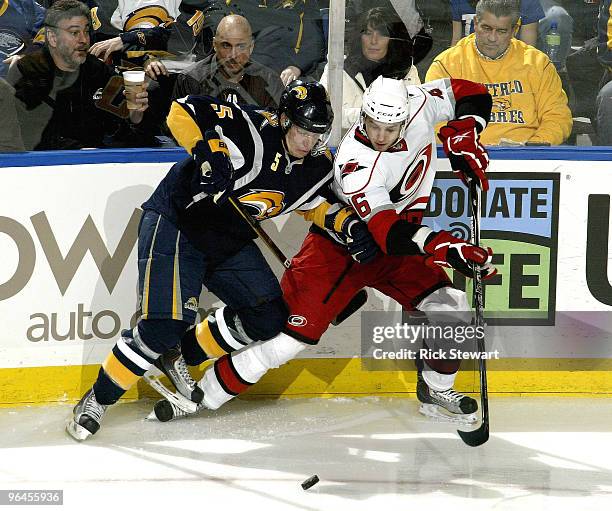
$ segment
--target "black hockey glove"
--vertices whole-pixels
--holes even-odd
[[[359,220],[355,212],[351,207],[338,204],[334,204],[330,208],[325,216],[324,224],[325,228],[334,233],[341,241],[347,245],[347,249],[353,259],[360,263],[367,263],[373,260],[379,252],[379,248],[368,229],[365,223]]]
[[[368,229],[366,224],[359,220],[352,220],[347,229],[346,242],[348,251],[353,259],[357,262],[364,264],[372,261],[379,252],[379,248]]]
[[[455,237],[446,231],[440,231],[436,232],[431,232],[427,237],[424,244],[424,252],[430,256],[425,260],[426,264],[432,267],[436,265],[455,269],[467,277],[474,278],[473,265],[479,266],[483,280],[497,274],[497,269],[491,263],[491,259],[493,254],[491,248],[480,247]]]
[[[204,135],[204,140],[198,141],[192,151],[193,158],[200,169],[200,186],[202,191],[207,194],[212,195],[222,192],[229,192],[233,186],[233,169],[227,146],[216,131],[212,130],[207,130]],[[226,198],[229,193],[222,193]]]

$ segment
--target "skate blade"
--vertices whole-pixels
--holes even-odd
[[[423,415],[438,422],[444,422],[465,425],[474,425],[478,420],[477,413],[467,414],[452,414],[449,412],[434,404],[428,404],[420,403],[419,412]]]
[[[152,421],[160,422],[156,415],[154,410],[150,412],[150,414],[145,417],[145,420]]]
[[[80,442],[85,440],[91,436],[92,436],[92,433],[82,426],[73,420],[71,420],[66,427],[66,431],[71,437]]]
[[[187,413],[194,413],[197,409],[197,404],[178,393],[175,393],[171,391],[156,378],[149,374],[145,374],[144,378],[147,383],[163,397]]]

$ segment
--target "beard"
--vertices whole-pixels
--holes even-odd
[[[74,48],[69,47],[68,45],[62,44],[58,42],[56,49],[58,55],[70,68],[77,69],[85,62],[87,55],[88,46],[85,46]]]

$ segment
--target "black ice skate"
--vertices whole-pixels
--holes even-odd
[[[161,399],[155,404],[153,410],[147,418],[148,420],[152,420],[156,419],[161,422],[166,422],[195,415],[205,406],[201,403],[199,403],[195,412],[188,412],[182,409],[178,406],[165,399]]]
[[[451,389],[444,391],[437,391],[430,388],[423,378],[419,371],[417,383],[417,398],[421,403],[419,412],[426,416],[443,421],[464,424],[474,424],[477,420],[476,412],[478,408],[477,402],[470,397],[462,394]]]
[[[101,421],[108,405],[102,405],[97,402],[94,392],[92,388],[84,395],[75,407],[73,411],[74,415],[73,419],[67,424],[66,430],[68,434],[78,441],[82,441],[94,434],[99,430]]]
[[[185,361],[178,347],[163,354],[155,361],[154,365],[165,374],[178,392],[183,396],[195,403],[200,403],[204,395],[202,390],[193,379],[190,374]]]

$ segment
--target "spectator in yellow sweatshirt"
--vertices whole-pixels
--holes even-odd
[[[480,0],[476,7],[475,32],[435,58],[426,75],[426,81],[447,77],[466,79],[485,84],[493,99],[493,107],[489,124],[481,135],[481,142],[492,145],[541,144],[559,145],[569,137],[572,127],[572,117],[560,79],[555,67],[544,53],[514,38],[520,14],[518,0]]]

